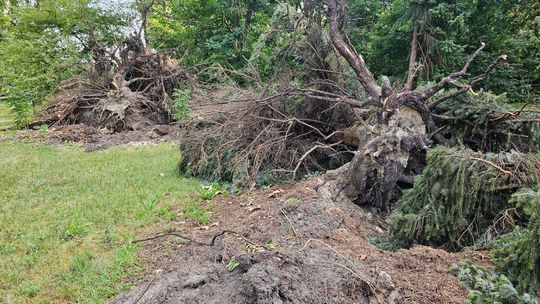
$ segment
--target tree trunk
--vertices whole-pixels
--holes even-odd
[[[328,0],[324,3],[328,4],[329,14],[328,18],[330,34],[333,45],[338,51],[347,61],[354,71],[359,79],[359,81],[370,98],[375,99],[379,99],[380,95],[380,89],[377,85],[371,72],[367,67],[361,55],[355,52],[355,50],[350,48],[348,44],[344,40],[339,29],[339,15],[337,11],[338,5],[336,0]]]
[[[242,51],[247,42],[248,36],[252,18],[254,11],[252,7],[250,6],[246,14],[244,24],[242,41],[241,48]]]
[[[417,50],[418,46],[418,37],[419,27],[418,23],[415,23],[413,31],[413,33],[411,45],[410,58],[409,65],[407,82],[406,87],[407,90],[412,90],[413,88],[415,75],[416,73]]]

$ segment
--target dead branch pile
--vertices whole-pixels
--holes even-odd
[[[214,69],[210,75],[204,75],[203,79],[215,79],[217,74],[223,79],[240,77],[252,87],[240,89],[232,82],[213,90],[226,93],[203,96],[192,94],[192,105],[197,115],[197,123],[181,140],[182,158],[179,170],[185,174],[203,177],[249,187],[274,183],[280,180],[300,178],[308,173],[322,172],[339,167],[350,160],[353,154],[349,149],[350,138],[341,130],[353,125],[359,115],[349,104],[355,102],[354,96],[343,89],[343,78],[350,82],[350,76],[330,71],[331,61],[336,59],[329,40],[325,39],[321,26],[302,24],[297,17],[292,24],[309,28],[301,41],[284,46],[276,53],[275,64],[280,67],[269,84],[261,82],[261,77],[255,68],[247,74],[236,71],[228,71],[222,68]],[[291,71],[285,63],[292,53],[303,60],[303,69],[297,73]],[[211,115],[197,112],[199,103],[210,109]],[[302,85],[294,85],[295,79],[303,81]]]
[[[94,49],[94,66],[78,77],[60,85],[58,94],[54,96],[31,126],[46,124],[50,126],[77,124],[83,124],[98,128],[105,128],[114,132],[145,129],[151,126],[171,122],[170,103],[174,88],[179,88],[186,77],[184,71],[169,60],[164,59],[161,55],[154,51],[145,49],[137,35],[127,38],[121,51],[119,59],[114,52],[108,52],[97,44]]]
[[[206,127],[201,129],[197,128],[189,131],[180,142],[183,154],[179,170],[185,174],[205,177],[210,179],[231,182],[236,185],[249,186],[270,184],[286,178],[296,178],[315,171],[323,172],[341,165],[350,159],[350,153],[346,153],[347,147],[340,141],[329,143],[328,139],[334,134],[335,126],[316,119],[316,107],[309,109],[297,107],[304,104],[297,98],[305,98],[293,90],[284,90],[284,92],[264,98],[251,99],[236,102],[234,111],[218,116],[213,122],[206,121]],[[342,115],[345,120],[348,108],[334,109],[334,117]]]

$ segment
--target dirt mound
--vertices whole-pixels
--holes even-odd
[[[55,127],[47,134],[47,138],[52,141],[66,142],[93,142],[96,137],[102,134],[100,130],[94,127],[89,126],[82,124],[77,124],[73,125],[70,125]]]
[[[209,227],[200,227],[180,222],[173,227],[174,232],[163,233],[154,238],[142,241],[141,256],[148,266],[144,283],[136,289],[115,298],[110,303],[463,303],[468,291],[461,286],[456,278],[448,273],[448,269],[465,255],[420,246],[395,252],[382,251],[368,242],[367,237],[384,235],[384,222],[351,202],[341,195],[333,199],[331,182],[321,186],[322,179],[314,179],[295,185],[285,185],[251,193],[247,196],[223,197],[212,203],[214,212]],[[192,239],[187,241],[177,235]]]
[[[0,134],[0,140],[20,140],[49,145],[62,145],[68,142],[77,144],[81,146],[87,151],[100,150],[115,146],[131,144],[152,144],[164,141],[177,141],[185,131],[179,125],[158,125],[139,130],[114,133],[104,128],[100,129],[90,126],[82,124],[76,124],[74,125],[63,125],[50,128],[45,130],[41,129],[23,130],[10,134],[11,133]]]

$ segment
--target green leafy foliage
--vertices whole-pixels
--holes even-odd
[[[172,105],[173,109],[173,118],[178,121],[181,121],[189,117],[191,113],[191,109],[189,105],[191,98],[191,89],[182,89],[184,90],[175,89],[173,95],[173,101]]]
[[[498,55],[505,54],[509,56],[508,64],[503,68],[496,70],[485,87],[498,94],[507,93],[511,100],[522,100],[538,94],[540,63],[539,22],[540,4],[534,0],[517,1],[505,0],[446,1],[442,0],[400,0],[390,1],[388,6],[372,4],[379,1],[351,0],[350,5],[352,10],[350,18],[354,21],[350,29],[352,41],[359,50],[366,55],[366,60],[374,74],[384,74],[404,83],[407,70],[413,30],[415,23],[419,25],[419,42],[418,75],[421,82],[436,80],[461,66],[467,58],[483,41],[487,47],[476,63],[471,66],[471,75],[479,75]],[[376,11],[376,17],[364,15],[371,11]],[[357,16],[363,17],[356,21]]]
[[[274,1],[256,0],[242,0],[238,1],[218,0],[188,0],[186,1],[161,1],[154,9],[149,20],[147,33],[150,43],[154,48],[162,50],[173,50],[173,56],[181,57],[189,64],[208,62],[230,65],[237,68],[244,66],[246,62],[245,58],[249,58],[252,50],[252,45],[267,28],[269,20],[273,10]]]
[[[476,265],[469,261],[463,261],[451,270],[456,274],[461,282],[468,286],[470,290],[468,297],[465,303],[472,304],[490,304],[494,303],[507,304],[537,304],[537,302],[530,294],[521,294],[505,275],[499,274],[493,269]]]
[[[469,25],[466,21],[476,8],[472,1],[461,1],[449,3],[443,0],[421,0],[417,1],[403,0],[391,1],[388,8],[381,11],[378,21],[373,27],[366,58],[375,72],[401,79],[406,74],[414,24],[418,24],[420,28],[419,35],[419,58],[418,63],[422,65],[419,74],[425,81],[429,81],[441,74],[446,74],[448,70],[453,70],[466,59],[465,50],[466,44],[462,43],[459,38],[468,34]],[[479,41],[472,46],[479,45]]]
[[[528,189],[516,193],[512,196],[511,201],[517,207],[522,209],[527,218],[527,223],[523,227],[517,226],[511,233],[501,236],[495,243],[495,247],[492,251],[494,262],[501,271],[504,272],[511,281],[517,284],[518,288],[523,291],[532,291],[540,289],[540,192]]]
[[[73,44],[66,44],[51,32],[43,34],[38,38],[32,39],[27,37],[21,38],[11,35],[4,40],[0,49],[0,79],[1,95],[5,97],[5,101],[12,107],[18,126],[23,126],[27,121],[34,108],[39,105],[55,90],[58,83],[73,76],[81,70],[75,64],[78,59]]]

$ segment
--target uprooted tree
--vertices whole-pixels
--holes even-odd
[[[290,85],[291,75],[279,70],[274,78],[279,85],[270,88],[266,85],[259,96],[237,100],[235,112],[218,117],[206,127],[189,133],[183,141],[184,156],[180,165],[181,170],[190,174],[251,185],[264,183],[273,178],[295,178],[303,172],[328,170],[345,165],[337,171],[338,189],[356,203],[388,210],[401,194],[401,189],[412,186],[414,177],[424,169],[426,151],[435,144],[450,146],[451,131],[437,125],[434,120],[440,120],[447,126],[452,117],[434,114],[434,110],[448,101],[468,92],[488,77],[498,64],[506,60],[506,55],[499,56],[486,68],[484,73],[467,81],[469,68],[485,47],[483,43],[465,62],[462,68],[428,87],[411,90],[404,90],[392,85],[388,77],[382,75],[380,86],[362,58],[341,32],[341,27],[345,19],[345,2],[341,0],[326,0],[321,3],[307,0],[301,16],[290,17],[293,31],[303,31],[304,41],[295,47],[304,59],[304,84],[298,86]],[[511,113],[492,123],[503,123],[519,114]],[[351,79],[360,85],[359,90],[351,90]],[[345,59],[348,67],[343,67],[341,58]],[[354,73],[346,76],[347,69],[351,69]],[[328,27],[326,32],[323,25],[326,21]],[[449,93],[441,94],[445,89]],[[273,90],[277,93],[269,94]]]
[[[142,38],[142,34],[145,28],[147,16],[155,1],[143,2],[139,4],[142,19],[140,28],[114,47],[106,47],[97,40],[93,25],[89,22],[86,24],[92,51],[93,65],[77,77],[60,84],[60,90],[47,105],[39,117],[29,126],[36,126],[44,124],[51,126],[74,124],[83,124],[99,128],[105,128],[112,132],[117,132],[135,130],[142,130],[155,125],[168,123],[172,120],[171,105],[171,97],[175,89],[180,88],[186,78],[185,71],[174,62],[154,50],[147,49]]]

